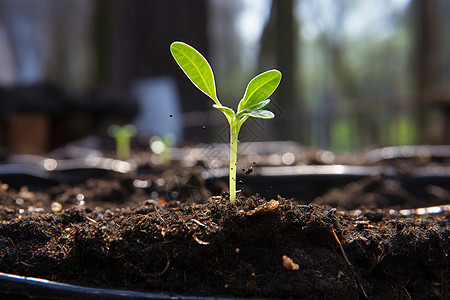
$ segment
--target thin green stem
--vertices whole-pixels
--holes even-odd
[[[130,155],[130,141],[131,137],[127,133],[123,131],[119,131],[115,137],[116,143],[117,157],[122,160],[126,160],[129,159]]]
[[[230,191],[229,192],[230,202],[234,205],[236,198],[236,193],[237,159],[237,152],[238,136],[240,128],[240,124],[238,119],[234,118],[230,123],[230,159],[229,182],[229,187]]]
[[[129,159],[130,155],[130,139],[125,137],[121,137],[123,138],[118,138],[116,142],[117,144],[117,157],[122,160],[126,160]]]

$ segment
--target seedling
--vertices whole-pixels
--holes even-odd
[[[271,102],[268,98],[277,88],[281,80],[281,72],[275,69],[264,72],[253,78],[248,84],[243,97],[240,101],[236,112],[231,108],[222,105],[217,96],[214,74],[210,65],[206,59],[195,49],[191,46],[182,42],[173,42],[170,47],[171,53],[178,64],[194,85],[214,101],[213,107],[221,111],[225,116],[230,126],[230,158],[229,181],[229,192],[230,202],[234,204],[236,197],[236,183],[237,151],[238,135],[241,127],[246,120],[250,117],[265,119],[270,119],[274,118],[274,114],[270,111],[263,109]]]
[[[136,130],[137,132],[135,125],[128,124],[121,127],[117,125],[112,125],[108,127],[108,134],[115,139],[116,145],[117,157],[122,160],[127,160],[130,156],[130,141],[132,137],[136,135]]]
[[[155,136],[151,138],[149,142],[150,148],[154,153],[161,155],[162,159],[162,163],[167,166],[170,165],[171,160],[171,156],[170,147],[174,144],[175,140],[175,136],[172,134],[167,134],[160,138],[159,136]]]

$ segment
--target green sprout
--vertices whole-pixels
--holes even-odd
[[[169,133],[170,134],[165,134],[162,138],[158,136],[155,136],[151,138],[149,142],[150,148],[154,154],[155,153],[161,155],[162,160],[162,164],[166,166],[170,165],[171,160],[171,156],[170,147],[174,144],[175,140],[175,136],[174,135]]]
[[[127,160],[130,156],[130,141],[132,137],[136,135],[136,130],[137,132],[135,125],[128,124],[121,127],[117,125],[112,125],[108,127],[108,134],[115,139],[116,145],[117,157],[122,160]]]
[[[270,119],[274,118],[274,114],[270,111],[263,109],[271,102],[268,98],[277,88],[281,80],[281,72],[275,69],[264,72],[253,78],[248,84],[243,97],[240,101],[236,112],[231,108],[222,105],[217,96],[214,75],[209,63],[198,51],[191,46],[185,43],[176,41],[172,43],[170,47],[171,52],[174,58],[183,71],[193,84],[210,98],[214,101],[213,107],[221,111],[225,116],[230,126],[230,157],[229,180],[229,192],[230,202],[234,205],[236,198],[236,183],[237,151],[238,135],[241,127],[246,120],[250,117],[265,119]]]

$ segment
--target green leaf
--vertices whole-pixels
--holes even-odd
[[[246,109],[266,99],[275,91],[279,84],[281,80],[281,72],[277,70],[269,70],[257,76],[250,81],[247,87],[243,98],[240,102],[238,106],[238,113],[242,110]]]
[[[174,58],[183,71],[196,87],[212,99],[216,104],[221,105],[217,97],[214,75],[211,67],[206,59],[193,47],[183,42],[173,42],[170,47],[171,52]]]
[[[244,113],[243,115],[256,118],[265,119],[272,119],[276,116],[271,111],[265,110],[255,110],[257,111],[252,111]]]
[[[234,117],[235,116],[235,112],[230,108],[225,106],[214,104],[213,107],[221,111],[226,116],[228,121],[230,122]]]
[[[266,100],[260,102],[253,105],[252,106],[240,111],[237,114],[236,112],[236,117],[239,118],[246,113],[253,111],[261,110],[265,108],[270,102],[270,99],[266,99]]]

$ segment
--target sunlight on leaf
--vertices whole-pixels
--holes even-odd
[[[229,122],[234,118],[235,114],[233,110],[231,108],[220,105],[218,105],[214,104],[213,107],[219,110],[223,113],[224,113],[227,118],[227,119]]]
[[[250,81],[247,87],[245,92],[244,97],[239,104],[238,108],[238,112],[242,110],[246,109],[260,102],[265,100],[275,91],[279,84],[281,80],[281,73],[277,70],[269,70],[257,76]]]
[[[213,71],[208,62],[197,50],[190,46],[182,42],[173,42],[170,47],[171,52],[174,58],[183,71],[196,87],[208,96],[218,105],[221,105],[217,97]]]
[[[244,113],[244,115],[251,117],[263,119],[273,119],[275,116],[273,112],[266,110],[259,110],[255,111],[252,111]]]

